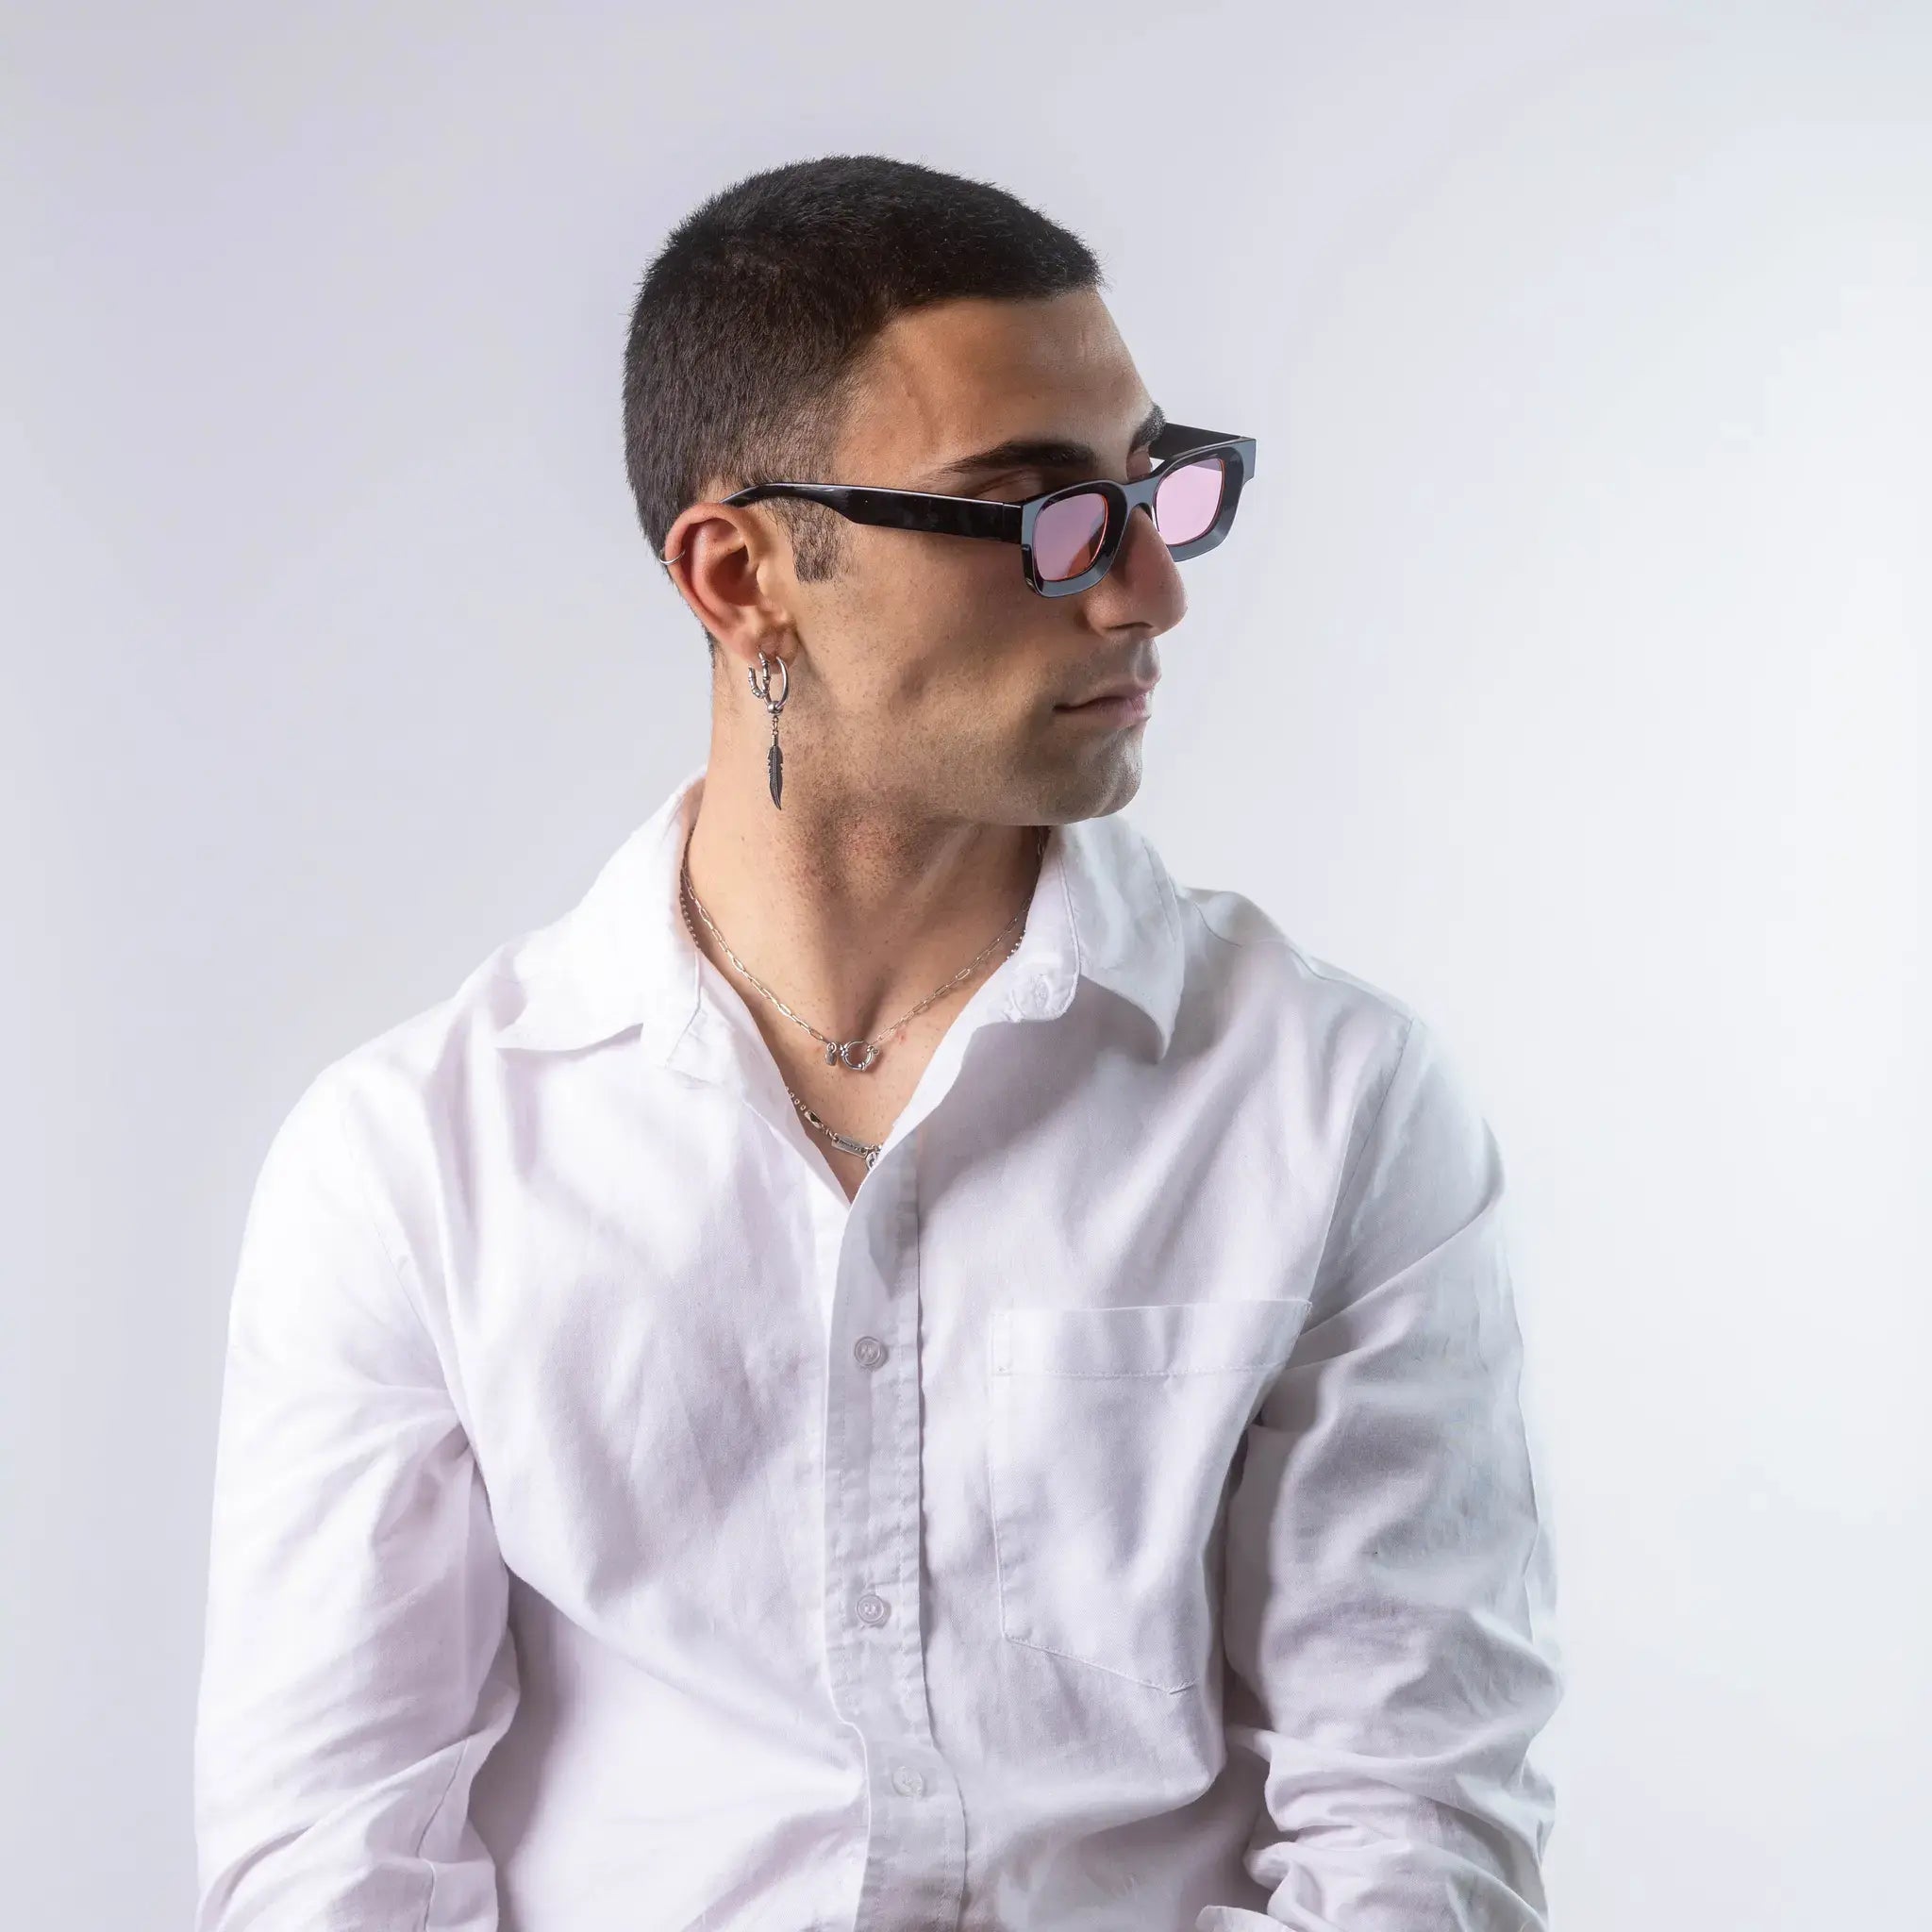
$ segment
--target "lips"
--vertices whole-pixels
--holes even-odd
[[[1151,691],[1158,682],[1157,678],[1146,682],[1122,681],[1098,690],[1084,698],[1060,705],[1059,708],[1074,708],[1104,699],[1132,697]]]

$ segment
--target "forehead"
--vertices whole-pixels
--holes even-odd
[[[1043,299],[1022,301],[966,299],[935,305],[894,317],[871,344],[843,441],[844,475],[880,476],[923,471],[1017,436],[1065,434],[1105,448],[1124,445],[1148,407],[1148,392],[1103,300],[1091,290]]]

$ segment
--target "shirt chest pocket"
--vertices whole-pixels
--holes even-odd
[[[1232,1457],[1274,1374],[1288,1360],[1310,1303],[1304,1298],[1094,1307],[1011,1307],[994,1310],[990,1326],[989,1481],[1002,1630],[1006,1638],[1169,1692],[1191,1689],[1208,1671],[1215,1641],[1212,1535]]]

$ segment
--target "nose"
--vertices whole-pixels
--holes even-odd
[[[1147,505],[1134,507],[1111,569],[1089,595],[1107,596],[1122,605],[1124,615],[1114,615],[1113,622],[1140,621],[1158,630],[1169,628],[1186,613],[1186,594],[1180,573]]]

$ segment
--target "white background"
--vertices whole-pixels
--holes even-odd
[[[1932,460],[1932,7],[789,3],[772,8],[13,5],[0,53],[0,1012],[5,1012],[0,1849],[10,1923],[46,1932],[185,1924],[192,1895],[189,1762],[223,1334],[245,1199],[275,1124],[323,1063],[446,992],[501,939],[554,917],[708,744],[704,643],[638,537],[620,459],[619,357],[635,282],[674,222],[751,169],[824,152],[878,151],[999,181],[1090,240],[1143,379],[1174,417],[1256,434],[1260,463],[1234,539],[1188,569],[1190,616],[1169,636],[1136,819],[1185,882],[1247,891],[1307,948],[1412,1002],[1439,1027],[1482,1094],[1509,1168],[1532,1417],[1555,1517],[1569,1697],[1548,1740],[1560,1806],[1548,1864],[1558,1932],[1800,1931],[1918,1921],[1932,1747],[1923,744]]]

